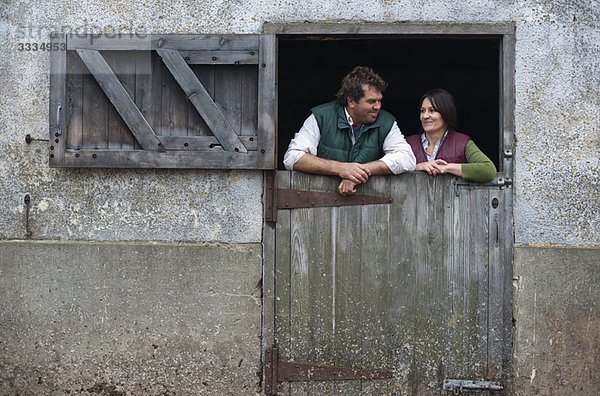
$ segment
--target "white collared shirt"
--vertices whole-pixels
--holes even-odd
[[[421,137],[421,141],[422,145],[427,157],[427,160],[430,161],[434,160],[436,157],[438,152],[448,133],[448,129],[446,131],[442,137],[442,138],[438,140],[434,146],[434,148],[432,154],[427,153],[427,147],[429,143],[424,132],[422,133]]]
[[[400,173],[414,170],[416,166],[416,162],[415,157],[410,146],[406,141],[395,120],[391,129],[383,143],[384,156],[380,160],[385,163],[393,174],[400,174]],[[303,125],[291,141],[284,156],[284,165],[287,170],[292,170],[295,163],[306,153],[317,156],[317,149],[320,139],[320,130],[315,117],[311,114],[305,121]],[[352,126],[352,119],[346,110],[345,111],[349,126]],[[350,132],[353,145],[356,142],[351,127]]]

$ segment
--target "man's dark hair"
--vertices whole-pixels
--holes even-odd
[[[360,100],[364,96],[363,85],[368,85],[378,90],[383,93],[387,87],[388,83],[385,81],[369,67],[357,66],[344,77],[340,88],[336,95],[337,101],[340,105],[345,106],[347,105],[347,98],[350,97],[356,101]]]
[[[418,106],[422,106],[423,101],[428,98],[431,103],[433,108],[440,113],[449,130],[456,130],[457,126],[457,112],[454,97],[448,92],[439,88],[437,89],[433,89],[425,93],[421,98]]]

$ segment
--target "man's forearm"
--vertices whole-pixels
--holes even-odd
[[[308,153],[303,154],[293,166],[293,170],[308,173],[326,175],[332,175],[339,176],[340,171],[339,166],[340,163],[338,161],[330,160],[318,157]]]
[[[292,170],[308,173],[327,175],[334,175],[343,179],[347,179],[355,183],[365,183],[371,174],[371,170],[366,164],[341,162],[317,157],[308,153],[299,158],[294,165]]]
[[[372,176],[373,175],[384,175],[391,174],[392,172],[389,168],[383,161],[379,160],[375,161],[363,164],[370,170]]]

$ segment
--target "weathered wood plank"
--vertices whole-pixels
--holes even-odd
[[[161,116],[162,89],[161,78],[161,68],[164,67],[157,54],[152,51],[135,51],[136,64],[135,101],[136,106],[152,128],[157,134],[161,134],[162,129]],[[134,137],[133,148],[141,148],[141,146]]]
[[[387,338],[391,335],[387,314],[390,304],[388,291],[392,284],[389,271],[390,251],[382,246],[390,246],[390,205],[386,204],[378,205],[363,205],[361,216],[361,256],[362,266],[361,271],[362,289],[361,294],[364,302],[362,323],[365,335],[362,346],[363,350],[361,368],[391,370],[391,365],[390,345]],[[390,196],[390,178],[382,177],[371,177],[362,191],[365,195]]]
[[[212,51],[208,50],[200,51],[179,51],[185,60],[189,64],[218,65],[235,65],[258,64],[259,59],[258,54],[258,48],[254,49],[248,50],[218,50]]]
[[[171,137],[180,136],[187,136],[188,132],[188,110],[197,113],[187,98],[186,94],[163,60],[162,75],[162,98],[160,106],[161,110],[161,121],[162,125],[161,136],[167,136]]]
[[[415,247],[417,250],[415,266],[415,285],[414,350],[411,385],[417,392],[425,392],[430,383],[443,383],[443,369],[447,355],[447,300],[448,290],[445,257],[445,250],[448,244],[445,240],[444,219],[444,191],[447,184],[446,177],[419,177],[417,181],[417,211],[418,215],[415,231],[418,243]]]
[[[392,23],[345,23],[334,22],[330,23],[265,23],[263,27],[263,32],[269,34],[322,34],[326,35],[347,34],[357,35],[366,34],[408,34],[431,35],[475,35],[508,34],[514,33],[515,29],[515,23],[475,23],[471,24],[461,23],[408,23],[404,22]]]
[[[241,103],[242,94],[241,91],[241,68],[233,66],[223,65],[215,69],[215,92],[213,97],[224,117],[235,132],[237,136],[241,135]]]
[[[468,369],[467,373],[473,376],[477,375],[481,378],[486,376],[486,371],[488,332],[489,288],[488,267],[489,224],[488,220],[489,202],[489,190],[484,188],[468,189],[468,196],[470,200],[470,222],[464,227],[469,229],[471,234],[468,261],[470,265],[471,283],[470,290],[472,302],[470,316],[474,322],[463,328],[470,330],[469,337],[465,342],[471,345],[472,350],[471,361],[483,362],[480,364],[471,363],[471,367],[465,362]]]
[[[276,44],[277,40],[275,35],[262,35],[260,38],[260,58],[258,74],[258,123],[259,145],[258,150],[261,155],[257,164],[257,168],[277,169],[275,148],[277,147],[277,137],[276,132],[277,118],[276,83],[277,63]]]
[[[450,244],[449,254],[450,258],[448,269],[449,293],[449,318],[448,339],[450,350],[448,357],[448,368],[450,372],[445,375],[451,378],[463,378],[462,374],[465,370],[464,362],[469,361],[475,352],[470,350],[470,344],[466,342],[469,334],[463,327],[468,323],[476,327],[478,323],[477,317],[473,318],[471,314],[474,308],[477,313],[477,288],[471,290],[471,284],[474,279],[470,271],[469,251],[471,231],[469,227],[470,214],[469,195],[464,193],[466,189],[452,186],[451,204],[446,217],[450,217],[451,225],[451,231],[449,236]],[[463,354],[468,353],[468,358]]]
[[[275,345],[275,335],[277,330],[275,324],[276,311],[275,302],[276,270],[275,266],[276,264],[275,255],[277,251],[276,240],[276,223],[269,222],[264,224],[262,236],[263,242],[263,266],[262,289],[262,317],[263,325],[261,328],[261,353],[265,356],[265,351]],[[265,173],[263,177],[264,194],[268,194],[266,187],[267,174]],[[265,372],[267,369],[266,364],[263,367],[263,378],[265,378]]]
[[[224,150],[244,153],[248,152],[241,142],[235,130],[188,66],[178,51],[174,50],[160,49],[156,49],[165,64],[175,78],[197,110],[214,134],[219,140]]]
[[[394,287],[394,282],[390,277],[390,249],[381,247],[391,245],[390,209],[391,205],[387,204],[362,206],[361,221],[361,256],[362,266],[361,270],[363,309],[362,326],[364,330],[363,334],[361,368],[393,371],[392,352],[395,346],[392,342],[393,337],[391,323],[388,319],[388,311],[391,305],[389,293],[390,288]],[[365,195],[389,196],[391,191],[391,177],[371,177],[362,190]],[[367,394],[376,394],[381,387],[385,387],[385,381],[371,381],[365,380],[361,382],[361,391]]]
[[[277,222],[275,228],[276,238],[275,289],[275,342],[279,350],[279,359],[282,361],[288,361],[293,357],[290,337],[291,331],[291,317],[292,313],[291,308],[291,257],[292,253],[291,244],[291,211],[279,210],[277,214]],[[277,172],[277,184],[279,188],[291,188],[291,172]],[[279,384],[279,390],[285,395],[289,394],[290,383]]]
[[[449,358],[446,376],[450,378],[481,378],[487,357],[485,343],[487,328],[486,322],[487,310],[487,259],[485,255],[487,244],[487,214],[485,205],[487,190],[462,186],[453,188],[453,214],[452,219],[454,234],[451,247],[454,251],[449,269],[450,295]]]
[[[130,97],[135,98],[136,60],[135,56],[119,51],[112,51],[104,54],[107,63]],[[121,148],[130,149],[134,148],[135,138],[113,105],[109,103],[108,108],[108,148]]]
[[[49,140],[51,149],[49,161],[50,166],[60,165],[64,156],[64,151],[67,145],[67,135],[68,122],[66,109],[68,108],[67,77],[68,68],[66,51],[52,51],[50,55],[50,87],[49,110]],[[66,39],[64,35],[60,35],[52,38],[52,44],[57,46],[66,45]]]
[[[392,336],[391,342],[394,346],[392,350],[395,381],[401,384],[404,390],[408,392],[408,383],[413,381],[412,363],[414,359],[414,348],[415,344],[413,327],[414,318],[417,313],[415,304],[416,292],[417,253],[419,249],[419,241],[415,232],[417,225],[417,203],[420,198],[417,194],[417,187],[419,179],[425,179],[428,175],[420,174],[405,174],[391,179],[391,196],[395,202],[391,205],[390,218],[390,253],[389,274],[392,284],[389,290],[391,303],[388,312]]]
[[[274,327],[273,342],[279,349],[279,359],[283,361],[288,360],[291,354],[290,327],[291,303],[291,268],[290,264],[291,258],[291,211],[279,211],[277,214],[277,223],[275,223],[275,259],[273,271],[274,271],[274,286],[273,307],[275,316],[274,319]],[[291,184],[291,174],[288,172],[276,172],[277,186],[288,189]],[[290,386],[289,383],[280,383],[278,386],[278,393],[289,395]]]
[[[187,101],[188,113],[188,136],[214,136],[211,130],[190,101]],[[192,70],[211,98],[214,98],[214,84],[215,66],[203,65],[194,65]],[[215,137],[215,139],[218,144],[218,140]]]
[[[91,35],[76,34],[68,36],[67,49],[121,50],[119,51],[137,50],[141,51],[152,50],[159,48],[170,49],[187,50],[191,51],[204,49],[209,50],[238,51],[250,51],[258,49],[259,35],[240,35],[236,34],[222,35],[204,35],[200,34],[186,35],[171,34],[163,35],[150,35],[142,33],[138,34],[134,33],[124,33],[112,35],[107,34]]]
[[[109,101],[102,89],[91,74],[85,73],[83,76],[82,127],[82,135],[81,148],[92,149],[104,149],[108,148],[108,113]]]
[[[89,74],[80,58],[76,53],[69,51],[67,54],[67,68],[68,72],[67,79],[67,93],[66,109],[63,109],[66,119],[66,136],[62,136],[66,141],[66,149],[77,149],[81,148],[83,141],[83,114],[84,74]],[[64,157],[64,151],[62,155]]]
[[[254,67],[246,67],[241,70],[241,85],[240,89],[241,99],[241,109],[240,113],[241,119],[240,136],[256,136],[258,132],[258,70]]]
[[[361,206],[349,206],[334,208],[334,237],[337,241],[334,252],[335,260],[334,282],[335,288],[334,304],[335,320],[334,361],[337,366],[360,368],[362,348],[362,340],[364,336],[362,317],[364,306],[361,293],[362,278],[361,231]],[[360,381],[345,381],[336,384],[336,391],[346,394],[357,394],[361,387]]]
[[[145,150],[157,150],[160,143],[156,135],[131,98],[98,51],[90,50],[76,50],[106,95],[122,117],[125,122],[138,141]]]
[[[181,151],[155,152],[143,150],[94,150],[86,149],[65,151],[64,166],[69,167],[125,168],[177,168],[192,169],[196,168],[217,169],[256,169],[257,154],[255,151],[244,154],[232,152],[225,152],[219,148],[212,152],[208,151],[200,153],[191,151]]]
[[[502,53],[500,56],[502,62],[500,70],[502,81],[501,80],[500,99],[500,115],[502,122],[502,128],[501,132],[502,140],[499,156],[502,160],[501,170],[508,178],[512,177],[513,173],[515,149],[514,141],[515,127],[514,123],[515,89],[515,52],[516,44],[515,29],[513,28],[511,32],[507,32],[503,35],[502,42]],[[504,150],[510,148],[513,152],[512,156],[504,156]]]
[[[311,322],[315,344],[318,348],[314,348],[313,355],[317,362],[321,362],[326,365],[333,365],[334,362],[332,358],[334,335],[334,314],[332,306],[334,297],[334,246],[336,242],[333,238],[334,234],[332,230],[333,224],[333,209],[325,207],[309,209],[312,214],[312,230],[310,240],[311,246],[317,248],[311,251],[310,291],[312,303],[311,310]],[[337,183],[337,179],[328,177],[311,177],[308,189],[314,191],[331,191]]]
[[[312,361],[310,352],[319,347],[314,342],[312,335],[310,282],[309,275],[309,265],[313,264],[310,260],[312,259],[314,246],[309,243],[312,230],[312,213],[310,209],[297,209],[290,212],[290,238],[289,243],[291,247],[290,264],[290,351],[289,360],[303,363]],[[292,172],[291,188],[300,189],[309,189],[310,176],[302,173]],[[296,395],[307,394],[308,383],[303,382],[289,384],[290,395]]]
[[[510,373],[512,346],[511,330],[512,324],[512,231],[510,219],[512,212],[512,191],[508,189],[491,190],[488,205],[491,205],[494,198],[498,200],[497,208],[490,207],[489,212],[490,235],[489,240],[489,262],[488,339],[488,363],[486,379],[491,380],[504,380]]]
[[[311,307],[310,314],[310,321],[314,348],[311,360],[324,365],[334,365],[333,355],[335,319],[333,310],[334,294],[334,268],[335,264],[333,255],[335,242],[333,238],[333,209],[324,207],[309,209],[312,214],[312,231],[310,239],[311,246],[317,247],[310,252],[312,257],[310,261],[309,274]],[[308,188],[313,191],[332,191],[337,185],[337,179],[329,177],[310,177]],[[309,383],[306,388],[309,395],[318,395],[333,394],[334,384],[330,381]]]
[[[219,142],[216,137],[212,136],[161,136],[161,140],[166,151],[167,150],[202,151],[214,151],[221,150]],[[239,139],[249,151],[257,151],[257,145],[256,138],[251,136],[244,136]]]

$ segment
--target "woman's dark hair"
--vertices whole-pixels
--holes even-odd
[[[422,104],[425,99],[429,99],[434,109],[441,114],[442,117],[447,126],[448,130],[456,130],[457,126],[457,113],[455,101],[452,95],[448,92],[442,89],[432,89],[424,94],[419,102],[419,106],[422,106]]]
[[[388,83],[385,81],[369,67],[357,66],[344,77],[340,88],[336,95],[337,102],[343,106],[347,106],[347,98],[350,97],[357,101],[361,99],[364,96],[363,85],[368,85],[378,90],[383,93],[387,87]]]

